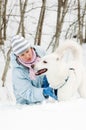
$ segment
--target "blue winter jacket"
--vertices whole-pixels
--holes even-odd
[[[18,64],[16,60],[16,56],[12,53],[11,54],[12,73],[12,79],[14,94],[16,98],[16,102],[20,104],[30,104],[40,102],[44,100],[45,99],[43,95],[43,87],[42,89],[43,81],[43,76],[38,76],[35,80],[31,80],[30,77],[29,73],[29,69],[25,67],[20,64]],[[34,46],[35,49],[37,53],[40,57],[44,56],[45,54],[44,50],[39,46]]]

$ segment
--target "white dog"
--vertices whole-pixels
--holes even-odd
[[[35,66],[36,71],[37,69],[36,75],[38,75],[45,74],[47,77],[50,84],[53,88],[58,89],[58,100],[62,101],[63,100],[69,100],[76,92],[77,91],[79,92],[80,96],[85,98],[86,96],[86,78],[85,80],[86,74],[83,64],[83,58],[82,47],[77,43],[71,40],[67,40],[63,43],[65,44],[60,44],[60,45],[55,52],[45,56],[46,57],[41,58],[41,59]],[[67,61],[65,58],[66,53],[67,55],[68,50],[71,50],[72,53],[71,53],[73,57],[72,58],[72,59]]]

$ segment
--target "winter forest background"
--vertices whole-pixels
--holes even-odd
[[[0,0],[0,123],[0,129],[2,130],[6,130],[29,129],[41,129],[46,130],[50,129],[63,130],[63,129],[68,130],[74,130],[79,129],[86,130],[85,122],[86,114],[86,101],[83,99],[78,99],[74,98],[74,100],[66,102],[45,103],[36,105],[37,106],[25,106],[15,105],[15,98],[13,94],[11,76],[10,54],[11,50],[11,37],[17,34],[20,34],[26,38],[27,40],[33,44],[42,46],[49,53],[53,51],[57,48],[60,43],[64,41],[64,39],[73,39],[79,42],[83,48],[83,53],[85,64],[86,62],[86,27],[86,0]]]

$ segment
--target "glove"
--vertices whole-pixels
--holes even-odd
[[[42,88],[46,88],[49,87],[49,84],[46,76],[44,76],[43,79],[43,83]]]
[[[49,96],[55,99],[56,101],[57,99],[57,97],[54,92],[53,88],[49,87],[43,89],[43,94],[45,98],[48,98]]]

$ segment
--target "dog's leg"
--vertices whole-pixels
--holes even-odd
[[[54,89],[54,92],[57,97],[57,89]]]
[[[77,80],[76,76],[72,70],[70,73],[70,74],[69,78],[67,82],[62,88],[58,89],[58,100],[61,101],[69,100],[73,95],[74,97],[74,95],[76,92],[78,88],[79,87],[77,83],[78,83]]]
[[[85,76],[86,73],[84,73],[86,71],[84,71],[82,76],[82,81],[79,88],[79,92],[81,97],[86,98],[86,74]]]

